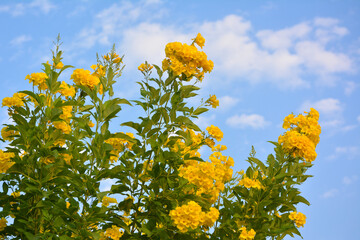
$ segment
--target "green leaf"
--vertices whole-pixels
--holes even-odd
[[[308,205],[309,206],[310,206],[310,202],[307,201],[309,200],[307,200],[303,197],[299,195],[293,198],[294,203],[295,202],[301,202]]]
[[[258,159],[253,157],[249,157],[248,160],[249,162],[253,162],[260,167],[261,171],[264,173],[266,173],[266,167],[263,162]]]
[[[185,124],[190,128],[196,131],[200,131],[202,130],[187,117],[183,116],[179,116],[177,117],[175,122],[178,123]]]
[[[125,122],[120,125],[123,126],[127,126],[132,128],[136,130],[138,131],[136,132],[140,132],[141,128],[140,124],[139,123],[135,123],[131,121],[127,122]]]
[[[193,113],[193,115],[199,115],[203,113],[208,111],[210,109],[200,107],[196,109]]]
[[[130,190],[129,187],[125,186],[127,185],[121,184],[119,185],[112,185],[111,188],[110,192],[114,194],[115,193],[117,193],[122,194],[122,193]]]
[[[169,93],[165,93],[161,98],[160,101],[160,105],[162,105],[169,100],[170,96],[170,92],[167,92]]]

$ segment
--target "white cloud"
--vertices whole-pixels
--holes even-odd
[[[18,46],[21,45],[26,42],[31,40],[32,39],[31,36],[27,35],[23,35],[19,36],[15,38],[12,40],[11,40],[10,44],[14,46]]]
[[[229,126],[233,127],[237,127],[242,128],[250,127],[254,129],[260,129],[270,124],[270,122],[267,122],[263,116],[257,114],[253,114],[247,115],[248,114],[243,114],[241,115],[235,115],[227,119],[226,122]]]
[[[355,82],[349,81],[345,83],[345,87],[344,92],[347,96],[351,95],[355,90],[357,88],[357,84]]]
[[[338,189],[334,189],[336,188],[332,189],[322,194],[322,197],[326,199],[329,198],[335,197],[338,193]]]
[[[353,158],[360,154],[359,147],[355,146],[345,146],[343,147],[336,147],[335,149],[335,153],[338,155],[343,154],[341,155],[346,155],[350,158]]]
[[[240,100],[237,98],[236,98],[229,96],[224,96],[219,98],[219,105],[218,109],[224,111],[228,110],[235,106]]]
[[[320,43],[311,41],[303,41],[296,44],[295,48],[298,55],[302,60],[305,68],[309,72],[316,74],[320,76],[326,76],[334,73],[347,72],[352,72],[352,63],[348,56],[344,54],[327,51],[325,48],[325,46]],[[333,84],[333,82],[327,82],[328,78],[325,79],[327,80],[322,82],[325,84]]]
[[[165,57],[165,45],[169,42],[177,41],[181,41],[185,42],[189,40],[192,36],[177,32],[173,28],[161,26],[160,24],[142,23],[134,28],[124,30],[124,36],[123,41],[121,45],[126,56],[132,56],[126,60],[131,64],[136,64],[138,65],[145,60],[160,65],[162,61]]]
[[[259,38],[263,47],[266,48],[273,50],[282,49],[287,49],[294,46],[293,45],[295,40],[304,38],[306,36],[310,33],[311,29],[310,25],[307,23],[301,23],[292,27],[283,29],[278,31],[268,30],[263,30],[258,32],[256,36]]]
[[[352,184],[358,180],[358,176],[356,175],[352,175],[354,176],[346,176],[344,177],[342,182],[344,183],[342,184],[348,185]]]
[[[6,12],[10,11],[10,6],[0,6],[0,12]]]
[[[315,102],[307,101],[304,102],[301,106],[299,110],[300,112],[307,111],[307,112],[312,108],[316,109],[320,114],[324,114],[329,116],[333,116],[337,115],[337,116],[343,111],[343,107],[338,99],[330,98],[326,98],[328,99],[323,99]],[[340,120],[336,119],[335,119],[331,121],[333,121],[337,120],[338,121]]]
[[[28,5],[33,8],[40,9],[43,13],[48,14],[51,10],[56,8],[57,7],[48,0],[34,0]]]
[[[360,114],[357,118],[357,120],[360,124]]]
[[[328,158],[329,160],[340,159],[345,159],[352,160],[358,158],[360,155],[360,148],[357,146],[343,146],[339,147],[336,147],[333,153],[334,154],[329,155]]]
[[[339,20],[332,18],[321,18],[319,17],[314,19],[314,25],[317,26],[326,27],[330,27],[338,24],[339,22]]]
[[[73,48],[81,48],[86,49],[91,48],[97,44],[108,45],[116,41],[127,56],[128,65],[137,64],[146,59],[152,62],[160,64],[160,60],[164,57],[164,47],[167,42],[172,41],[190,42],[198,31],[207,39],[204,50],[215,63],[214,75],[226,76],[229,81],[249,81],[250,83],[269,82],[283,88],[309,87],[312,83],[308,79],[320,80],[320,84],[333,85],[338,81],[336,74],[343,73],[352,73],[355,69],[352,59],[347,55],[329,48],[328,44],[335,39],[333,35],[340,39],[348,30],[340,26],[338,19],[329,19],[319,18],[299,23],[292,26],[276,30],[269,29],[261,30],[254,29],[251,22],[238,15],[229,15],[217,21],[195,22],[190,25],[182,26],[166,23],[160,23],[154,19],[160,19],[167,13],[167,9],[158,1],[149,0],[137,3],[125,1],[120,4],[115,3],[110,7],[101,11],[96,15],[92,24],[80,31],[74,42]],[[321,30],[324,32],[317,36],[316,32]],[[328,41],[324,41],[320,39],[327,37]],[[307,76],[314,76],[312,79]]]
[[[36,10],[40,10],[43,13],[48,14],[51,10],[56,8],[57,7],[48,0],[32,0],[34,1],[23,3],[19,3],[11,5],[6,5],[0,6],[0,12],[7,12],[16,17],[17,16],[23,15],[27,12],[39,12]]]

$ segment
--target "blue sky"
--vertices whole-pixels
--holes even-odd
[[[51,59],[52,41],[61,33],[64,63],[87,69],[96,62],[96,53],[103,54],[110,50],[114,42],[120,55],[125,54],[125,71],[114,87],[116,96],[134,99],[139,95],[135,82],[142,78],[136,67],[145,60],[159,65],[164,57],[164,46],[171,41],[189,42],[199,31],[206,39],[205,51],[215,64],[214,70],[202,83],[201,97],[207,98],[211,94],[216,94],[220,100],[220,107],[204,115],[196,122],[203,128],[211,124],[219,126],[224,132],[224,142],[228,147],[227,154],[235,158],[235,171],[248,167],[245,160],[253,144],[257,152],[257,156],[262,159],[273,150],[267,141],[274,140],[283,132],[281,128],[283,118],[291,112],[298,114],[312,107],[319,111],[322,129],[321,140],[317,148],[318,157],[309,173],[316,176],[300,187],[304,196],[313,204],[309,207],[300,205],[300,211],[307,215],[307,223],[301,231],[305,240],[358,239],[360,222],[360,186],[360,133],[360,83],[359,79],[360,41],[360,1],[341,0],[317,1],[225,1],[169,1],[154,0],[134,1],[52,1],[48,0],[10,1],[0,1],[0,20],[2,27],[0,42],[0,98],[11,96],[15,92],[30,87],[24,79],[27,74],[40,71],[41,63]],[[125,109],[119,117],[119,122],[134,119],[139,113]],[[0,122],[7,123],[6,108],[0,110]],[[71,71],[67,71],[61,79],[69,82]],[[122,130],[115,124],[114,131]],[[192,100],[195,105],[200,98]]]

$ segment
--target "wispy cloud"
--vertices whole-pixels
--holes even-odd
[[[226,111],[232,108],[237,105],[237,104],[240,100],[237,98],[236,98],[229,96],[224,96],[219,98],[219,110],[224,111]]]
[[[21,35],[11,40],[10,44],[14,46],[18,46],[21,45],[26,42],[30,41],[33,38],[29,35]]]
[[[358,176],[357,175],[353,175],[351,176],[345,176],[342,181],[344,183],[342,184],[349,185],[350,185],[354,183],[358,180]]]
[[[5,5],[0,6],[0,12],[6,12],[15,17],[18,16],[23,15],[28,12],[33,12],[38,13],[36,12],[41,12],[45,14],[48,14],[51,10],[56,8],[56,5],[55,5],[48,0],[34,0],[30,2],[28,2]]]
[[[353,81],[349,81],[345,83],[345,86],[344,91],[345,95],[350,96],[356,89],[358,85],[354,82]]]
[[[321,195],[323,197],[321,198],[325,198],[326,199],[335,197],[338,193],[339,192],[338,189],[332,188],[334,189],[329,189],[331,190],[327,191]]]
[[[359,157],[360,157],[360,148],[357,146],[338,146],[340,147],[336,147],[333,153],[328,158],[329,160],[333,160],[341,158],[342,159],[347,159],[351,160],[356,159]]]
[[[320,112],[321,114],[330,115],[337,115],[343,111],[343,107],[338,99],[332,98],[325,98],[327,99],[322,99],[314,102],[310,101],[305,101],[301,106],[299,110],[301,112],[310,110],[310,108],[314,108]]]
[[[226,122],[229,126],[234,127],[243,128],[247,128],[249,127],[255,129],[261,129],[265,127],[266,126],[270,125],[270,122],[266,121],[264,117],[260,115],[256,114],[252,114],[248,115],[247,114],[246,114],[239,115],[235,115],[227,119]]]

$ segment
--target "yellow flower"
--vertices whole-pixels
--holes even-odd
[[[70,207],[70,203],[68,202],[66,202],[66,208],[68,209]]]
[[[123,60],[119,57],[115,58],[113,61],[114,63],[118,63],[122,61]]]
[[[216,97],[216,95],[211,95],[210,98],[205,102],[207,103],[211,106],[213,107],[211,108],[215,108],[219,106],[219,101]]]
[[[70,78],[73,79],[73,80],[75,84],[89,87],[90,89],[94,89],[94,86],[98,85],[100,81],[98,77],[91,74],[89,70],[79,69],[75,69],[72,74]]]
[[[12,195],[15,199],[16,198],[20,196],[20,192],[15,192],[11,193],[11,197]]]
[[[150,71],[153,67],[153,66],[147,63],[143,63],[139,65],[138,70],[145,73],[151,72]]]
[[[65,153],[61,154],[61,155],[66,163],[69,165],[71,164],[71,162],[72,156],[70,154]]]
[[[71,132],[71,128],[70,125],[65,122],[61,121],[57,121],[53,123],[53,126],[57,129],[61,130],[63,133],[68,134]]]
[[[65,66],[64,65],[61,61],[55,65],[55,64],[54,62],[54,67],[57,69],[61,69]]]
[[[93,127],[96,125],[90,120],[88,123],[88,126],[92,128]]]
[[[194,40],[193,38],[194,42],[195,43],[200,47],[202,48],[205,44],[205,40],[199,32]]]
[[[3,139],[4,140],[8,140],[10,141],[14,139],[14,137],[12,136],[19,134],[19,132],[14,130],[9,130],[8,127],[4,126],[6,127],[2,128],[1,132],[1,136]]]
[[[109,237],[114,240],[119,240],[122,236],[124,233],[120,228],[114,225],[111,226],[113,227],[106,229],[105,236],[108,237]]]
[[[165,48],[166,59],[164,59],[162,63],[164,71],[168,70],[172,70],[173,74],[177,76],[184,74],[186,76],[186,80],[190,80],[194,76],[198,78],[201,81],[203,78],[204,73],[211,72],[214,66],[212,61],[207,59],[207,55],[203,52],[198,50],[194,45],[189,45],[178,42],[173,42],[167,44]],[[199,37],[199,43],[202,43]]]
[[[260,182],[256,179],[251,179],[247,177],[243,178],[243,179],[239,181],[239,185],[243,186],[247,188],[256,188],[260,189],[263,188],[263,187]]]
[[[26,95],[21,93],[15,93],[14,92],[13,97],[5,97],[2,102],[2,106],[13,107],[15,106],[18,107],[24,106],[24,99]]]
[[[38,87],[40,90],[44,90],[48,88],[47,87],[46,81],[48,78],[47,74],[42,72],[38,73],[33,73],[25,77],[25,81],[27,78],[29,81],[29,83],[33,83],[33,85],[38,86]]]
[[[193,201],[191,201],[186,204],[176,208],[175,210],[171,210],[169,215],[178,229],[182,232],[187,232],[189,228],[194,229],[202,225],[206,227],[211,227],[218,218],[219,216],[219,211],[215,208],[210,208],[210,212],[203,212],[199,204]]]
[[[295,221],[296,226],[299,227],[303,227],[306,222],[306,217],[303,213],[299,212],[291,212],[289,215],[289,219]]]
[[[60,90],[58,90],[59,93],[67,98],[70,97],[74,97],[76,92],[74,87],[73,86],[69,86],[68,84],[63,81],[62,82],[60,86]]]
[[[7,225],[7,221],[4,217],[0,219],[0,232],[4,230]]]
[[[252,229],[248,231],[247,231],[245,227],[242,227],[240,230],[242,231],[240,235],[240,239],[243,240],[250,240],[254,239],[254,238],[256,234],[256,232]]]
[[[217,127],[213,125],[210,126],[206,128],[206,129],[212,137],[214,137],[217,141],[221,141],[221,140],[223,137],[223,132]]]
[[[309,113],[306,115],[299,114],[298,116],[294,116],[293,113],[284,118],[283,128],[289,130],[282,135],[280,135],[278,141],[282,146],[285,152],[291,154],[295,156],[304,158],[306,161],[310,162],[314,161],[317,155],[315,151],[316,146],[320,140],[321,126],[318,124],[319,114],[315,109],[311,108]]]
[[[12,152],[3,152],[1,149],[0,152],[0,173],[5,173],[9,168],[15,164],[15,162],[12,162],[11,159],[15,157],[15,154]]]
[[[105,196],[104,196],[102,200],[102,205],[106,207],[109,206],[110,203],[117,203],[117,200],[114,198],[109,197]]]

